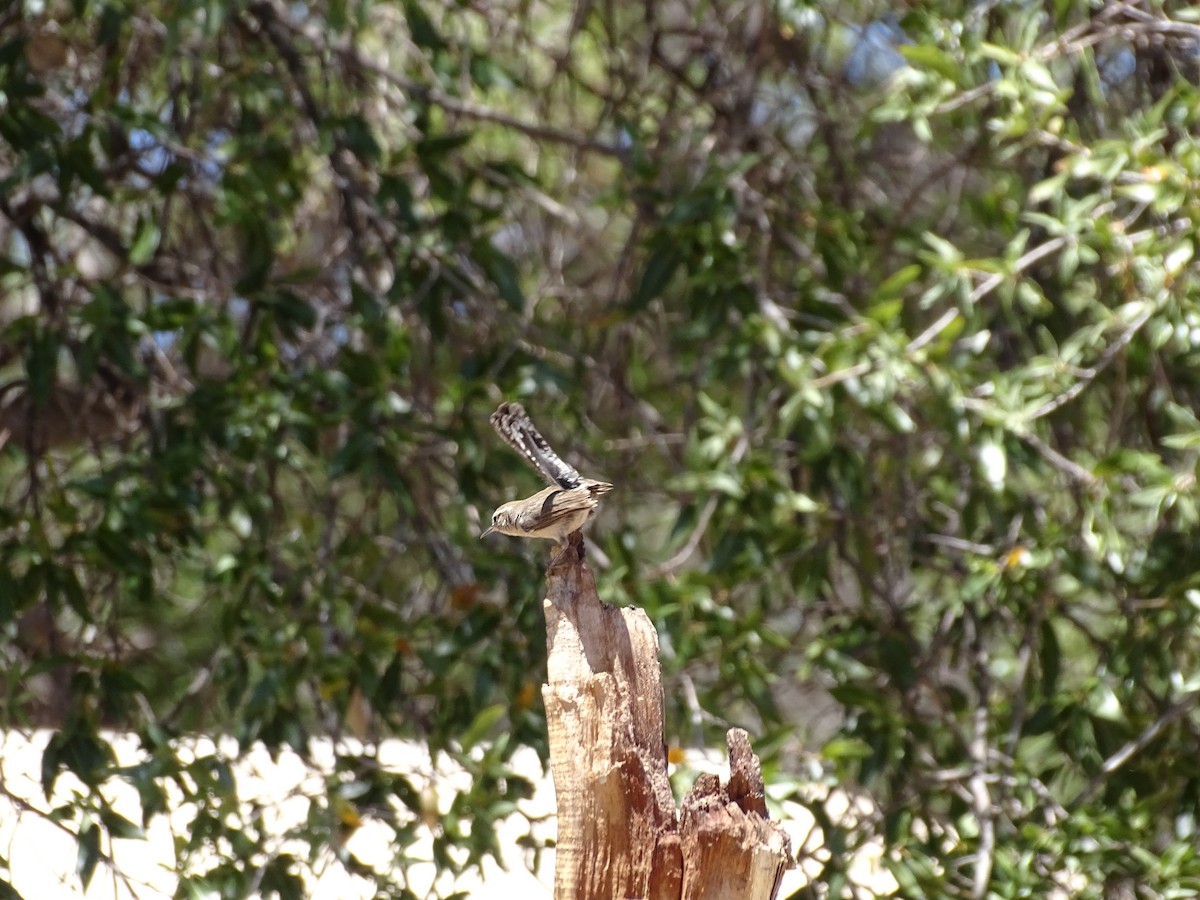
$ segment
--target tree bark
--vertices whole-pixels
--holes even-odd
[[[656,630],[642,609],[610,607],[599,599],[592,574],[582,560],[582,547],[575,543],[548,572],[545,606],[548,647],[548,684],[542,687],[548,722],[551,768],[557,796],[558,824],[554,893],[556,900],[719,900],[766,900],[775,896],[782,874],[792,863],[788,836],[767,817],[760,767],[744,730],[731,728],[728,737],[732,775],[727,786],[711,775],[700,775],[677,815],[668,777],[661,673]]]

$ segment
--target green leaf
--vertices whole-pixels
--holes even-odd
[[[867,311],[868,318],[883,325],[889,325],[897,321],[904,309],[904,302],[899,299],[889,299],[873,303]]]
[[[962,64],[940,48],[930,45],[916,44],[902,45],[897,48],[902,56],[909,62],[920,68],[928,69],[941,75],[952,82],[957,82],[961,76]]]
[[[1164,258],[1163,269],[1169,276],[1176,276],[1182,272],[1192,258],[1194,250],[1192,242],[1185,238],[1175,247],[1168,252]]]
[[[1101,684],[1096,686],[1087,697],[1086,708],[1098,719],[1109,722],[1124,723],[1129,719],[1119,699],[1110,686]]]
[[[1137,183],[1119,185],[1114,189],[1120,195],[1140,203],[1150,204],[1158,200],[1163,190],[1162,184],[1153,182],[1141,182]]]
[[[58,358],[60,344],[58,334],[47,328],[39,328],[33,336],[26,360],[26,370],[29,382],[31,398],[36,409],[42,409],[47,405],[57,380]]]
[[[1026,59],[1019,64],[1019,71],[1031,84],[1045,91],[1052,93],[1057,93],[1059,88],[1046,65],[1038,60]]]
[[[98,826],[93,821],[87,820],[81,825],[77,840],[77,851],[76,870],[81,883],[85,890],[89,885],[101,856],[100,849],[100,835]]]
[[[493,247],[487,242],[478,247],[478,258],[489,278],[497,288],[498,292],[510,310],[520,312],[525,309],[526,299],[521,288],[519,277],[516,267],[508,256]]]
[[[673,248],[664,248],[653,253],[647,263],[637,287],[629,303],[630,311],[642,311],[650,302],[660,296],[670,282],[682,262],[682,256]]]
[[[417,145],[417,152],[424,161],[429,162],[437,160],[466,145],[472,139],[473,133],[464,131],[430,136],[422,138]]]
[[[821,749],[821,755],[826,759],[833,761],[866,759],[873,753],[871,747],[863,741],[850,738],[837,738],[826,743]]]
[[[317,311],[309,300],[292,291],[281,290],[260,296],[259,301],[274,314],[275,320],[286,337],[294,337],[301,332],[312,328],[317,325],[318,319]]]
[[[1017,66],[1024,60],[1023,55],[1007,47],[987,42],[981,42],[980,47],[981,54],[986,58],[1007,66]]]
[[[1040,644],[1041,691],[1046,696],[1053,696],[1057,690],[1061,666],[1061,650],[1055,630],[1049,622],[1043,622],[1039,630]]]
[[[100,818],[111,838],[124,839],[135,839],[144,840],[146,836],[145,831],[139,826],[119,814],[110,808],[106,807],[100,810]]]
[[[940,236],[927,231],[921,237],[933,249],[939,261],[955,266],[963,260],[963,253],[953,244]]]
[[[161,239],[161,231],[156,221],[152,219],[145,219],[141,223],[134,241],[129,250],[129,262],[135,266],[142,266],[153,258]]]
[[[447,48],[447,44],[438,33],[432,21],[417,0],[404,0],[404,14],[409,26],[410,33],[415,44],[420,47],[437,52]]]
[[[1193,431],[1187,433],[1166,435],[1161,439],[1164,445],[1173,449],[1182,450],[1186,450],[1200,448],[1200,431]]]
[[[68,607],[84,622],[91,622],[93,618],[92,613],[87,604],[85,594],[75,571],[70,568],[53,566],[46,569],[46,590],[48,595],[55,598],[60,597],[66,601]]]
[[[382,151],[370,125],[362,115],[350,115],[340,122],[342,139],[347,147],[357,156],[366,162],[373,163],[380,159]]]
[[[246,218],[241,221],[242,248],[244,263],[243,273],[234,286],[235,291],[242,296],[256,292],[264,286],[275,259],[274,245],[266,231],[264,223]]]
[[[460,737],[459,744],[464,752],[471,750],[481,741],[486,738],[496,725],[505,715],[507,711],[505,705],[497,704],[481,710]]]
[[[17,614],[21,607],[18,603],[18,586],[17,581],[10,572],[0,570],[0,628],[7,628],[16,618]]]
[[[1060,172],[1035,184],[1029,191],[1029,201],[1034,204],[1040,204],[1059,197],[1063,194],[1070,175],[1069,171],[1065,169]]]
[[[876,290],[876,298],[882,300],[899,296],[904,288],[920,277],[923,270],[919,264],[914,263],[899,269],[881,283]]]

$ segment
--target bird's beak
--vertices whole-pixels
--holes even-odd
[[[480,539],[487,537],[490,534],[496,533],[494,526],[490,526],[480,535]]]

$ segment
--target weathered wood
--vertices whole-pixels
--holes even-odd
[[[581,547],[574,543],[548,572],[545,606],[548,646],[548,684],[543,687],[549,732],[551,767],[557,796],[558,828],[554,893],[556,900],[692,900],[722,898],[761,900],[772,897],[791,858],[787,835],[767,819],[760,770],[744,731],[730,731],[731,780],[726,788],[714,777],[702,775],[685,800],[682,819],[677,816],[668,778],[664,733],[663,692],[656,631],[642,609],[609,607],[598,598],[592,573],[581,560]]]
[[[680,825],[684,872],[683,897],[687,900],[736,900],[774,897],[784,872],[791,865],[790,842],[786,834],[768,818],[760,765],[751,748],[748,733],[735,727],[727,733],[731,775],[728,785],[721,785],[716,775],[700,775],[683,801]]]

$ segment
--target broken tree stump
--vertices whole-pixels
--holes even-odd
[[[768,900],[776,895],[782,874],[792,863],[789,838],[767,815],[760,768],[745,731],[732,728],[728,734],[731,776],[727,786],[711,775],[700,775],[677,815],[668,778],[662,679],[656,630],[642,609],[610,607],[598,598],[592,573],[574,551],[548,571],[545,607],[548,647],[548,684],[542,687],[548,722],[551,769],[557,797],[558,828],[554,888],[555,900]]]

